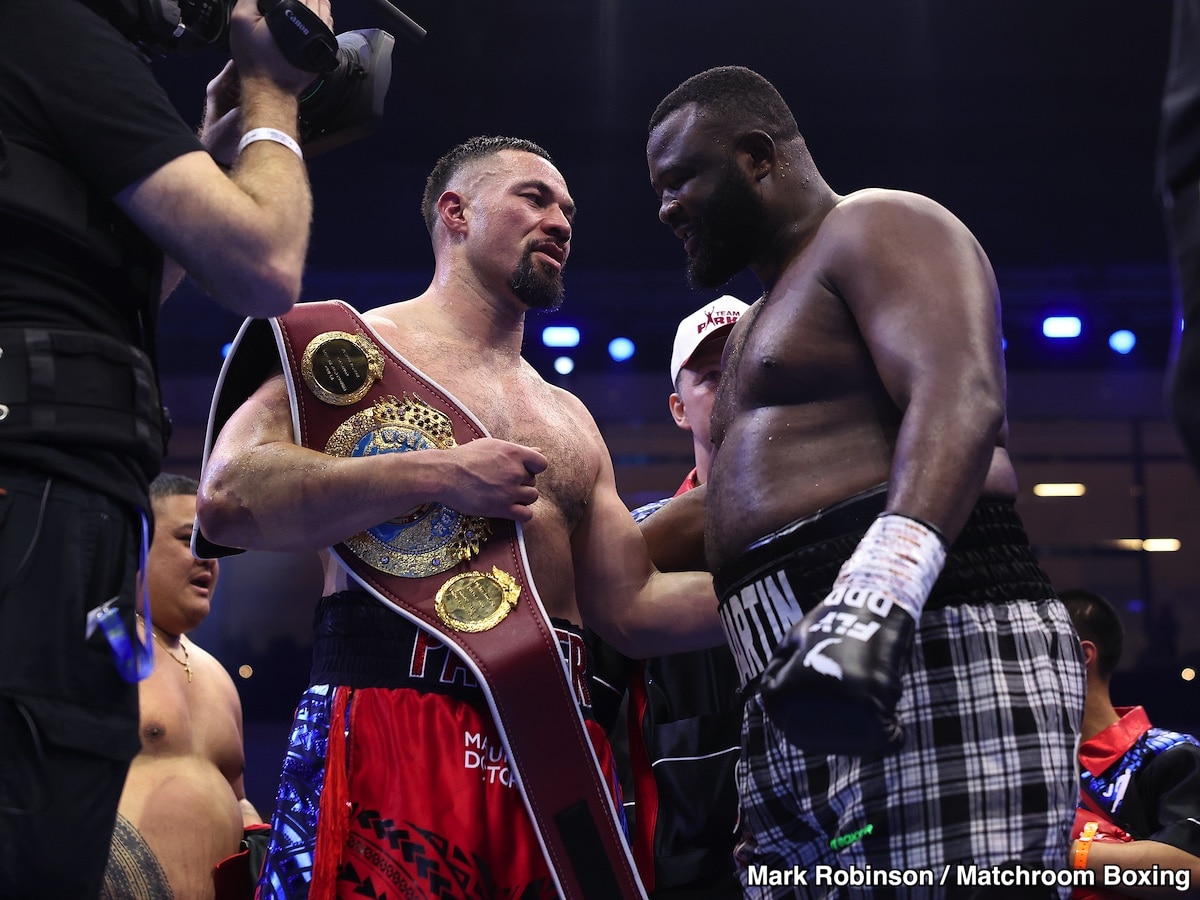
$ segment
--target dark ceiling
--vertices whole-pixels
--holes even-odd
[[[405,0],[404,11],[429,31],[420,45],[397,37],[384,119],[377,133],[310,161],[317,210],[310,259],[313,291],[368,274],[398,283],[377,296],[345,298],[363,307],[405,296],[411,280],[419,291],[433,261],[417,207],[426,174],[442,151],[476,133],[505,133],[534,139],[554,155],[580,207],[564,312],[598,304],[628,316],[623,300],[586,286],[635,273],[665,273],[650,282],[671,284],[684,298],[667,304],[664,321],[672,323],[697,304],[682,285],[682,250],[658,220],[643,160],[646,122],[658,100],[684,78],[712,65],[745,64],[769,77],[791,103],[818,165],[836,191],[883,185],[927,193],[953,210],[975,231],[1004,279],[1004,271],[1083,274],[1107,283],[1106,271],[1150,271],[1149,282],[1160,286],[1165,247],[1153,185],[1154,148],[1169,21],[1167,0],[978,0],[762,0],[756,3],[682,0]],[[198,335],[231,333],[234,322],[184,293],[179,312],[164,315],[164,346],[194,346]],[[197,119],[204,81],[220,66],[214,55],[155,63],[185,116]],[[337,31],[390,26],[374,0],[333,0]],[[182,349],[163,366],[184,364]],[[752,300],[752,281],[737,291]]]

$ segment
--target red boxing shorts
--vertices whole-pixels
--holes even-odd
[[[490,713],[466,701],[404,689],[355,690],[350,703],[348,753],[350,825],[339,863],[338,897],[361,900],[359,889],[369,878],[375,894],[419,890],[418,897],[557,897],[535,830],[523,804]],[[604,771],[615,788],[614,764],[602,731],[593,720],[585,722]]]
[[[335,897],[358,900],[365,896],[463,898],[554,898],[558,894],[482,691],[454,654],[435,638],[359,592],[346,592],[321,600],[314,646],[314,681],[298,707],[272,825],[272,842],[258,891],[259,898]],[[618,810],[622,810],[615,764],[603,730],[591,717],[586,650],[580,633],[568,624],[554,622],[564,658],[571,665],[586,729]]]

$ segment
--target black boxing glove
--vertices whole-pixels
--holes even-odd
[[[866,755],[896,751],[903,742],[903,730],[894,713],[901,694],[901,673],[911,654],[915,631],[925,602],[945,563],[946,545],[939,532],[924,523],[899,514],[883,513],[874,520],[851,556],[841,568],[828,597],[796,622],[775,650],[762,675],[759,694],[767,716],[794,746],[804,751],[827,754]]]

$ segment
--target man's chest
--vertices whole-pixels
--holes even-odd
[[[483,374],[476,377],[466,377],[460,372],[453,391],[457,399],[480,421],[489,436],[538,449],[548,460],[547,469],[536,476],[536,484],[540,498],[558,508],[566,521],[573,526],[581,515],[595,480],[599,463],[595,439],[570,407],[547,386],[519,377],[507,379]]]

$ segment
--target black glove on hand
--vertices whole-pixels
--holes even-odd
[[[841,570],[827,598],[795,624],[773,653],[761,678],[760,695],[765,713],[793,745],[806,752],[853,755],[870,755],[898,750],[903,742],[903,731],[894,713],[901,695],[901,674],[909,659],[922,607],[945,562],[946,548],[939,534],[927,525],[904,516],[884,512],[874,522]]]

